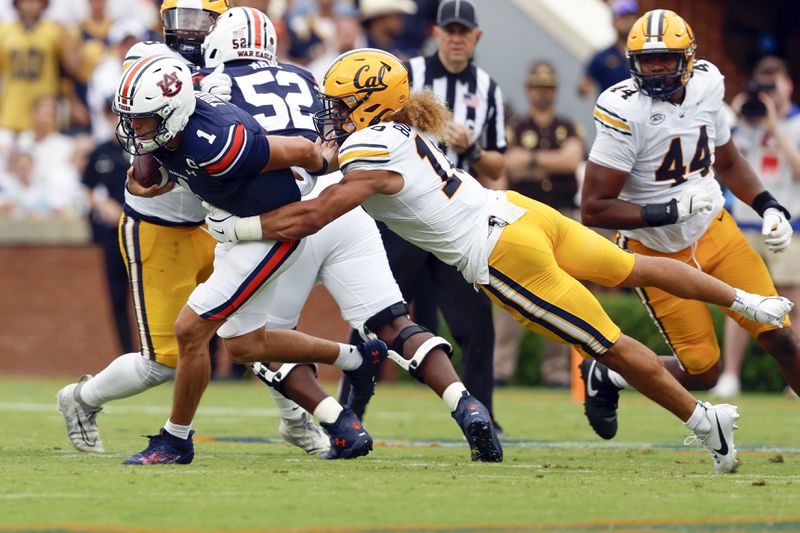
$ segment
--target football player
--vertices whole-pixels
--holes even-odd
[[[711,453],[717,472],[731,472],[737,464],[733,439],[738,408],[699,402],[666,371],[654,353],[619,330],[590,292],[575,278],[586,279],[608,286],[656,286],[685,298],[696,298],[727,307],[764,322],[781,324],[793,304],[782,297],[763,297],[746,293],[675,260],[627,253],[594,232],[548,207],[513,192],[486,190],[468,173],[454,167],[437,146],[450,118],[447,109],[429,92],[409,94],[407,70],[397,58],[380,50],[360,49],[339,56],[330,67],[323,82],[326,110],[317,116],[317,127],[324,139],[339,139],[338,163],[345,178],[327,188],[316,199],[289,204],[266,214],[234,221],[238,238],[293,239],[317,232],[325,225],[358,205],[404,238],[457,267],[465,277],[532,331],[573,346],[587,357],[593,357],[621,373],[642,392],[680,418]]]
[[[184,63],[171,56],[149,56],[136,61],[122,75],[112,107],[120,118],[117,134],[134,155],[152,154],[168,172],[171,182],[146,187],[132,179],[133,169],[129,169],[128,188],[132,194],[148,197],[164,194],[177,183],[208,202],[234,213],[267,212],[301,197],[290,167],[293,163],[315,173],[327,173],[328,164],[319,145],[304,138],[267,135],[255,119],[237,107],[210,94],[194,92],[191,73]],[[265,330],[266,306],[270,292],[264,289],[294,262],[304,242],[296,240],[235,244],[219,244],[215,250],[214,270],[207,280],[194,289],[174,324],[179,350],[172,414],[159,435],[150,437],[149,447],[126,460],[124,464],[190,463],[193,457],[191,422],[210,375],[208,344],[215,333],[222,337],[231,359],[238,362],[278,361],[287,363],[320,362],[336,365],[357,381],[352,388],[353,404],[366,403],[373,392],[376,368],[388,351],[382,340],[369,340],[356,347],[327,341],[289,330]],[[324,425],[342,437],[329,453],[331,458],[351,458],[369,453],[373,443],[350,408],[344,408],[335,413],[320,413]]]
[[[502,460],[502,451],[487,408],[469,393],[455,372],[447,355],[451,348],[447,341],[411,321],[408,316],[408,308],[392,275],[377,227],[372,219],[360,209],[353,209],[309,238],[294,265],[273,284],[274,289],[269,301],[269,317],[266,327],[295,328],[302,308],[318,279],[323,283],[337,302],[345,318],[356,331],[366,329],[391,345],[395,352],[405,357],[397,362],[442,397],[460,426],[470,445],[473,460],[498,461]],[[271,135],[302,135],[312,139],[319,138],[312,117],[323,108],[314,80],[308,72],[298,67],[276,63],[276,35],[266,14],[251,8],[232,8],[218,19],[204,42],[205,71],[229,75],[232,79],[231,102],[254,116]],[[279,367],[256,364],[254,369],[259,377],[268,384],[282,388],[295,371],[289,364]],[[217,210],[209,218],[222,223],[229,214]],[[316,197],[326,185],[320,182],[306,198]],[[327,183],[337,182],[341,174],[327,179]],[[364,411],[352,408],[360,419]],[[301,403],[310,412],[315,407]]]
[[[68,385],[58,392],[58,407],[64,417],[70,442],[79,450],[87,452],[103,452],[103,446],[98,429],[96,417],[105,402],[134,395],[174,378],[178,355],[178,344],[174,334],[175,319],[196,285],[206,280],[211,272],[216,242],[201,227],[206,212],[197,197],[181,187],[176,187],[166,194],[151,198],[135,196],[126,191],[125,212],[120,222],[120,244],[128,267],[138,328],[141,352],[120,355],[96,376],[84,375],[78,383]],[[156,42],[143,42],[133,46],[125,57],[124,68],[146,56],[165,54],[182,59],[193,71],[197,68],[192,61],[202,60],[201,46],[208,29],[216,18],[228,9],[227,0],[204,0],[200,3],[187,0],[165,0],[160,8],[165,40],[170,46]],[[300,446],[311,455],[326,455],[330,447],[330,438],[315,425],[308,414],[274,390],[270,389],[281,411],[280,434],[287,442]],[[212,74],[200,80],[201,89],[207,84],[217,94],[230,94],[230,81]],[[294,372],[293,381],[305,376],[306,386],[314,381],[313,371],[307,367]],[[185,56],[176,54],[179,49]]]
[[[763,261],[748,243],[723,205],[724,201],[717,178],[763,218],[762,233],[771,252],[780,253],[790,244],[792,233],[788,211],[766,190],[733,143],[723,115],[724,78],[713,63],[696,59],[695,36],[687,23],[674,12],[660,9],[648,12],[637,21],[628,35],[627,48],[631,77],[601,93],[593,113],[598,133],[589,157],[583,191],[582,210],[583,222],[590,226],[619,229],[618,244],[622,248],[644,256],[673,258],[727,283],[755,293],[771,296],[778,294]],[[709,389],[720,375],[720,351],[713,330],[712,316],[704,303],[687,299],[646,282],[637,292],[675,356],[662,357],[666,368],[688,389]],[[591,425],[601,437],[608,439],[616,435],[618,390],[628,384],[614,370],[594,361],[584,361],[580,367],[587,392],[585,409]],[[796,392],[800,392],[800,342],[788,319],[777,323],[759,323],[722,305],[723,311],[733,318],[775,358],[785,379]]]

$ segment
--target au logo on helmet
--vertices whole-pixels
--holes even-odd
[[[382,64],[375,75],[366,74],[371,70],[371,65],[367,64],[358,69],[355,74],[353,82],[358,94],[366,92],[380,91],[388,88],[383,79],[387,69],[386,65]]]
[[[172,97],[179,93],[182,87],[182,82],[180,81],[176,72],[168,73],[164,73],[161,81],[157,82],[157,86],[162,90],[162,95],[166,97]]]

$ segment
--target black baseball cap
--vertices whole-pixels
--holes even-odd
[[[478,23],[474,6],[469,0],[443,0],[438,9],[436,25],[442,27],[452,24],[458,24],[470,29],[478,27]]]

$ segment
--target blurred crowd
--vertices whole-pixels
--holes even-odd
[[[109,105],[122,69],[122,58],[132,45],[141,40],[162,40],[158,0],[0,0],[0,125],[0,219],[54,219],[90,217],[97,241],[107,240],[113,250],[116,224],[122,209],[125,161],[114,137],[115,120]],[[529,107],[524,109],[505,108],[506,147],[502,149],[505,169],[497,181],[483,176],[485,185],[513,189],[558,209],[568,216],[577,217],[580,183],[586,152],[585,134],[575,117],[555,114],[559,90],[574,91],[592,101],[604,89],[630,76],[624,51],[628,32],[641,13],[636,0],[608,0],[617,41],[591,58],[577,87],[560,87],[557,67],[541,57],[527,68],[524,81]],[[439,0],[231,0],[232,5],[248,5],[268,12],[277,30],[279,61],[305,66],[319,81],[332,60],[345,51],[366,46],[390,51],[405,61],[419,56],[434,57],[446,33],[436,33]],[[734,138],[768,187],[780,181],[781,194],[797,198],[796,178],[800,175],[800,133],[797,126],[800,113],[792,101],[791,77],[785,63],[774,57],[756,67],[753,80],[732,102],[731,121],[741,124]],[[495,379],[502,385],[514,375],[521,330],[513,320],[496,316]],[[542,373],[545,383],[561,387],[570,383],[565,347],[548,345]],[[775,279],[791,295],[800,285],[792,269]],[[472,162],[476,143],[465,142],[458,156]],[[733,215],[750,213],[733,204]],[[478,143],[477,162],[487,150]],[[740,352],[743,339],[730,342]],[[469,50],[470,56],[480,37],[478,33]],[[727,371],[738,376],[738,367]],[[457,31],[450,39],[461,39]]]

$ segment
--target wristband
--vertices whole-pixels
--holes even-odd
[[[466,162],[472,164],[479,161],[481,159],[482,155],[480,146],[476,143],[472,143],[467,149],[464,154]]]
[[[254,215],[256,216],[245,217],[237,219],[234,224],[234,229],[237,239],[241,241],[251,240],[262,240],[263,235],[259,215]]]
[[[308,172],[313,176],[319,176],[323,175],[328,174],[329,164],[329,162],[323,156],[323,163],[321,169],[318,170],[313,172]]]
[[[765,190],[758,194],[753,200],[751,207],[763,218],[766,209],[775,208],[779,210],[783,213],[787,220],[791,220],[791,215],[786,208],[783,207],[774,197],[770,192]]]
[[[657,227],[676,223],[678,216],[677,199],[673,199],[666,203],[653,204],[649,204],[642,206],[641,215],[647,225],[651,227]]]

